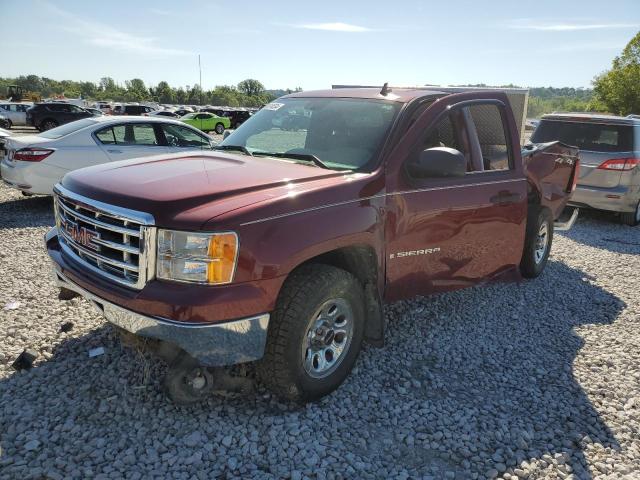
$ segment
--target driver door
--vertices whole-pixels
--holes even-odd
[[[464,94],[447,97],[448,102],[436,102],[419,117],[393,152],[389,162],[386,235],[387,241],[387,299],[392,300],[462,288],[495,278],[501,274],[517,269],[523,251],[527,205],[527,182],[510,144],[511,134],[506,102],[495,102],[495,96],[479,102],[477,93],[470,97]],[[467,171],[456,177],[422,176],[411,167],[422,151],[434,147],[449,147],[462,153],[466,159]]]

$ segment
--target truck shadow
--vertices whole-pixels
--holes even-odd
[[[29,227],[54,226],[53,202],[51,196],[44,196],[22,197],[21,196],[0,203],[0,229],[22,228]]]
[[[614,214],[599,211],[582,209],[580,213],[579,219],[571,230],[564,232],[556,232],[558,234],[585,245],[601,249],[605,249],[615,253],[632,254],[640,254],[640,227],[633,227],[622,224]]]
[[[624,306],[619,299],[584,279],[585,273],[552,261],[542,278],[519,284],[499,284],[389,305],[387,316],[396,318],[389,325],[385,349],[365,348],[352,375],[339,390],[317,403],[306,407],[280,402],[260,388],[254,395],[213,397],[204,404],[178,408],[167,400],[159,387],[164,364],[121,346],[113,328],[106,326],[58,342],[50,357],[26,373],[17,373],[0,380],[0,433],[0,448],[16,463],[6,466],[6,474],[17,477],[36,455],[57,459],[61,448],[86,432],[100,431],[109,441],[103,448],[110,458],[119,458],[130,446],[144,456],[145,446],[132,444],[132,439],[148,436],[160,439],[170,435],[177,450],[183,438],[203,429],[212,455],[225,464],[226,451],[219,443],[227,431],[256,431],[256,415],[264,427],[256,442],[267,451],[279,448],[280,438],[269,431],[306,419],[323,418],[323,430],[351,433],[328,437],[325,447],[339,457],[352,456],[364,465],[379,464],[406,469],[413,476],[433,475],[444,479],[445,471],[454,472],[454,479],[466,479],[474,471],[480,479],[547,455],[561,455],[561,460],[579,479],[591,479],[583,450],[590,442],[618,450],[620,446],[572,372],[573,362],[584,342],[574,329],[586,325],[607,325],[614,321]],[[244,448],[241,461],[254,462],[265,472],[278,473],[277,466]],[[38,432],[38,438],[48,438],[35,453],[23,450],[28,432]],[[106,354],[88,359],[88,349],[104,345]],[[547,300],[544,305],[532,304],[534,298]],[[288,459],[278,457],[279,462],[286,468]]]
[[[614,322],[625,306],[620,299],[590,282],[585,273],[558,262],[550,262],[541,278],[514,285],[495,285],[442,295],[433,299],[395,304],[390,307],[404,317],[399,325],[391,325],[389,331],[392,348],[398,354],[403,345],[416,355],[407,364],[408,372],[399,383],[396,372],[390,371],[386,382],[372,388],[384,391],[402,385],[398,399],[409,397],[419,401],[422,414],[434,419],[433,425],[416,436],[425,438],[425,458],[440,459],[444,469],[455,471],[462,465],[483,463],[485,470],[480,474],[504,472],[506,468],[517,468],[530,459],[543,459],[548,463],[559,463],[565,475],[572,471],[579,479],[591,479],[584,451],[591,442],[616,450],[621,447],[576,378],[573,367],[575,358],[585,343],[575,330],[588,325],[606,325]],[[414,464],[421,461],[414,448],[400,447]],[[533,303],[533,289],[537,289],[536,298],[545,304]],[[438,442],[446,442],[446,453],[439,447]],[[596,401],[601,400],[600,393],[593,394]]]

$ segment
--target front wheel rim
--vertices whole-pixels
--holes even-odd
[[[354,313],[348,301],[342,298],[328,300],[322,304],[311,318],[308,324],[302,347],[302,363],[305,371],[310,377],[318,379],[325,378],[334,373],[346,356],[353,338],[354,322]]]
[[[544,258],[547,251],[548,245],[549,235],[547,222],[543,222],[540,227],[535,241],[534,258],[536,264],[540,264]]]

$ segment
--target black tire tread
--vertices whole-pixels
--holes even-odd
[[[536,206],[530,208],[528,213],[524,247],[523,252],[523,256],[520,265],[520,270],[523,277],[528,278],[536,278],[541,274],[545,267],[552,247],[553,237],[553,220],[548,209]],[[541,218],[546,218],[549,222],[549,231],[548,229],[549,240],[547,252],[547,258],[539,265],[535,263],[533,252],[534,252],[534,245],[541,222]]]
[[[258,362],[257,369],[258,376],[265,385],[278,396],[292,400],[305,400],[306,396],[297,388],[295,380],[291,374],[291,370],[287,364],[286,351],[287,343],[294,329],[299,327],[299,323],[303,318],[304,307],[308,305],[308,298],[312,292],[316,292],[327,285],[334,285],[345,280],[359,283],[355,277],[347,271],[331,266],[323,264],[310,264],[301,267],[292,273],[281,290],[275,309],[272,314],[264,357]]]

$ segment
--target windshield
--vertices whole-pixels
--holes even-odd
[[[633,133],[632,126],[585,122],[573,122],[549,120],[542,120],[530,139],[535,143],[544,143],[558,140],[566,144],[575,146],[582,150],[598,152],[625,152],[633,150]]]
[[[40,137],[51,139],[56,139],[61,137],[75,132],[81,129],[97,123],[96,121],[90,118],[86,118],[62,125],[58,127],[48,130],[39,134]]]
[[[332,168],[360,169],[365,168],[373,162],[402,104],[385,100],[330,98],[292,98],[278,100],[267,105],[248,119],[240,128],[230,135],[220,144],[220,148],[225,148],[242,147],[249,153],[255,155],[273,155],[293,161],[305,161]]]

